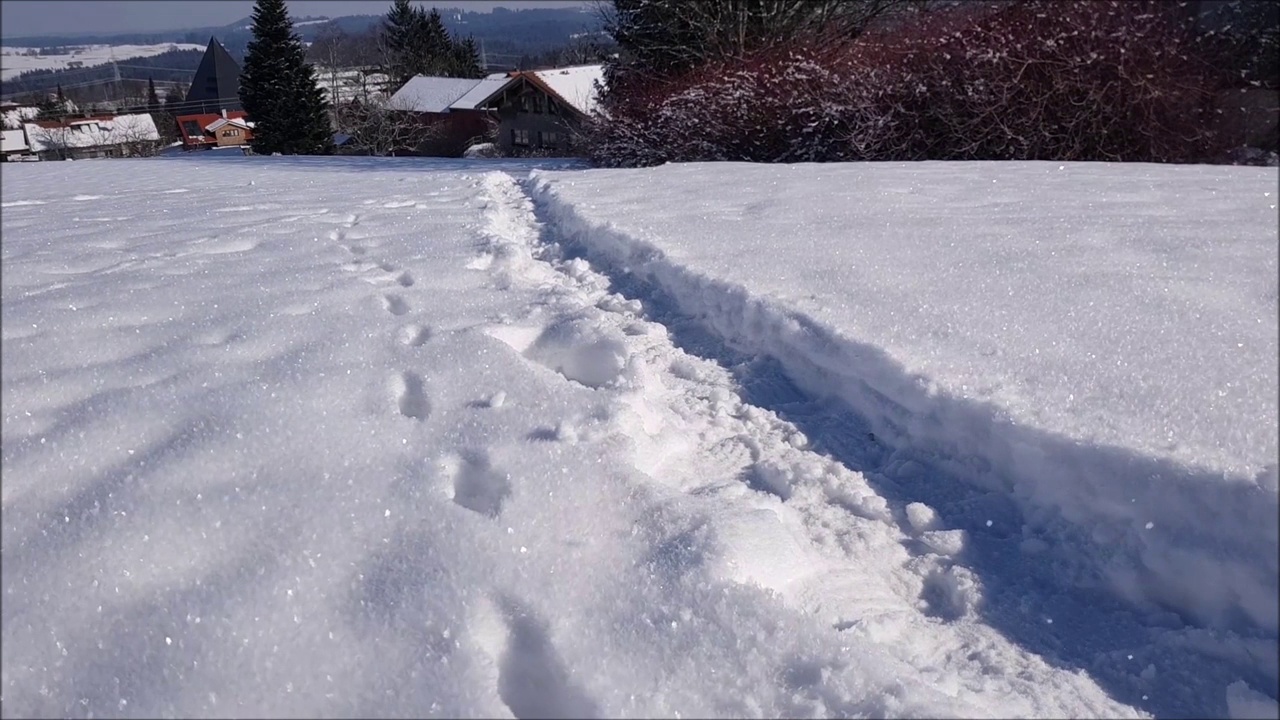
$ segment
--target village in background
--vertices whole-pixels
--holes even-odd
[[[446,41],[446,57],[427,58],[426,73],[392,79],[387,72],[394,61],[385,42],[385,16],[299,19],[293,24],[328,102],[335,152],[349,154],[462,156],[468,149],[483,154],[567,154],[571,127],[591,113],[604,58],[613,50],[597,12],[587,9],[499,9],[489,14],[453,10],[422,12],[422,18]],[[211,150],[249,151],[254,125],[241,105],[239,88],[249,23],[247,19],[212,31],[204,46],[189,43],[50,45],[38,48],[5,46],[2,56],[6,94],[0,104],[3,127],[3,161],[21,161],[138,157]],[[192,71],[166,66],[188,62],[193,55],[200,59]],[[160,39],[153,35],[123,36],[123,40],[144,41]],[[23,92],[6,92],[26,87],[42,88]],[[536,37],[519,28],[533,27]],[[192,41],[192,31],[179,38]]]

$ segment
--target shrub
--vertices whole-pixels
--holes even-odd
[[[649,165],[668,161],[731,160],[766,162],[862,160],[983,159],[1194,161],[1217,155],[1221,149],[1212,129],[1211,101],[1221,77],[1203,55],[1176,5],[1136,0],[1029,0],[1017,3],[972,3],[868,32],[856,44],[834,49],[794,46],[702,66],[669,83],[629,89],[625,97],[613,97],[608,113],[591,124],[591,156],[604,165]]]

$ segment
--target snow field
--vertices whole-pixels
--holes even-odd
[[[85,68],[105,64],[113,60],[122,61],[137,57],[149,57],[173,50],[204,50],[206,46],[187,43],[164,43],[153,45],[91,45],[82,47],[69,54],[61,55],[42,55],[32,56],[24,55],[30,48],[12,46],[4,46],[0,55],[0,76],[7,80],[26,71],[44,69],[53,70],[66,69],[70,62],[80,62]]]
[[[686,297],[677,284],[695,275],[643,235],[589,217],[641,205],[593,171],[536,176],[525,192],[530,163],[213,156],[104,163],[45,163],[3,168],[3,444],[2,701],[13,715],[716,716],[1136,716],[1274,714],[1275,632],[1199,624],[1074,585],[1099,565],[1077,523],[1032,518],[1016,488],[973,489],[972,456],[924,452],[791,378],[812,345],[756,347],[778,324],[774,299],[708,281]],[[695,190],[664,179],[683,201],[660,195],[672,217]],[[831,339],[828,364],[845,368],[844,345]],[[751,296],[750,322],[724,323]],[[790,320],[821,340],[822,327],[795,314]],[[571,187],[599,195],[569,205]]]

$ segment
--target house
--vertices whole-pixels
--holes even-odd
[[[24,123],[23,128],[30,151],[43,160],[64,159],[83,159],[109,157],[134,157],[150,155],[159,144],[160,137],[151,114],[135,114],[107,115],[56,120],[40,120]]]
[[[252,140],[254,123],[248,120],[245,111],[228,111],[224,110],[219,113],[204,113],[181,115],[175,118],[181,135],[184,150],[198,150],[234,146],[246,146]]]
[[[535,153],[540,154],[572,154],[576,132],[597,107],[598,85],[603,82],[603,65],[584,65],[571,67],[513,72],[501,86],[494,86],[487,96],[475,100],[476,107],[494,111],[498,120],[498,145],[505,154]]]
[[[222,111],[239,111],[243,109],[239,97],[239,81],[241,70],[238,64],[215,38],[211,37],[185,98],[178,109],[169,109],[175,114],[201,114],[218,113]]]
[[[391,97],[391,109],[414,113],[438,130],[437,136],[425,145],[423,154],[460,156],[467,146],[484,140],[496,131],[498,145],[505,154],[572,154],[575,133],[596,108],[599,84],[603,81],[603,65],[585,65],[571,67],[492,74],[481,80],[423,76],[415,76]]]
[[[2,135],[0,142],[0,161],[6,162],[38,158],[32,153],[23,129],[17,129],[5,129],[1,131]]]
[[[389,99],[388,106],[392,111],[410,114],[423,126],[426,139],[414,150],[423,155],[460,157],[468,146],[483,139],[489,132],[489,116],[484,111],[460,112],[451,110],[451,106],[466,95],[481,82],[474,79],[427,76],[418,75],[412,78]]]

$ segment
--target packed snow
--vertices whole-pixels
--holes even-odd
[[[1162,329],[1202,353],[1205,328],[1231,314],[1275,313],[1275,221],[1262,221],[1250,194],[1277,179],[1257,169],[1066,166],[1080,182],[1045,187],[1038,165],[751,168],[707,165],[621,172],[496,160],[248,157],[207,153],[170,159],[0,165],[3,411],[0,695],[6,715],[647,716],[1141,717],[1155,715],[1275,716],[1276,626],[1249,602],[1275,596],[1275,479],[1255,472],[1276,418],[1243,401],[1229,422],[1259,424],[1254,433],[1211,428],[1217,405],[1187,431],[1177,409],[1140,405],[1165,386],[1086,405],[1107,429],[1084,437],[1050,388],[1119,392],[1107,370],[1082,374],[1065,343],[1106,342],[1058,317],[1054,363],[1017,355],[1056,292],[1095,290],[1108,322],[1131,321],[1115,302],[1124,286],[1142,334],[1108,352],[1145,371]],[[1219,329],[1248,358],[1215,356],[1201,371],[1261,393],[1276,384],[1274,364],[1255,361],[1275,333],[1236,320]],[[1192,451],[1114,442],[1145,415],[1186,433]],[[1215,587],[1186,599],[1162,561],[1239,592],[1235,606]],[[991,333],[995,316],[1011,327],[993,340],[985,376],[957,336]],[[1134,591],[1088,577],[1124,578],[1096,549],[1108,542],[1115,562],[1151,581]],[[990,282],[1021,290],[1040,272],[1033,301],[971,287],[986,262]],[[1163,258],[1169,305],[1154,302],[1146,285],[1151,255]],[[974,251],[964,260],[946,249],[948,222]],[[948,275],[954,304],[951,334],[938,333]],[[1102,503],[1146,482],[1160,487],[1111,508]],[[908,180],[923,196],[889,205],[886,196]],[[962,369],[983,380],[967,397],[952,385]],[[1188,513],[1198,500],[1201,523],[1171,546]],[[1193,451],[1206,435],[1230,444],[1214,453]],[[1074,253],[1053,265],[1026,247]],[[1096,189],[1088,218],[1072,210]],[[1201,318],[1166,317],[1193,304]],[[1008,183],[1012,198],[979,184]],[[1139,511],[1145,531],[1126,534]]]
[[[105,44],[81,46],[75,46],[68,54],[46,54],[38,49],[13,46],[0,46],[0,79],[8,80],[24,72],[35,70],[62,70],[102,65],[114,61],[124,62],[132,58],[149,57],[176,50],[204,50],[206,46],[187,43],[164,43],[151,45],[109,45]],[[38,54],[27,54],[34,51]]]

